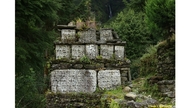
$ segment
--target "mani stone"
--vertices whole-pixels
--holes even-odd
[[[120,72],[119,70],[100,70],[98,73],[98,87],[101,87],[99,88],[109,90],[114,89],[118,86],[121,85],[121,81]]]
[[[100,32],[100,40],[107,41],[108,40],[112,40],[113,39],[112,30],[110,29],[101,29]]]
[[[100,55],[103,57],[101,58],[108,59],[112,58],[113,54],[113,45],[100,45]]]
[[[118,60],[123,60],[124,58],[124,46],[115,46],[115,58]]]
[[[90,30],[83,31],[79,31],[78,34],[79,38],[79,42],[84,43],[95,43],[96,41],[96,30],[94,29],[88,29]]]
[[[75,33],[77,31],[70,29],[62,29],[61,32],[61,40],[67,43],[70,42],[74,42],[76,40]]]
[[[90,59],[95,59],[98,55],[98,45],[91,44],[87,44],[86,47],[86,56]]]
[[[82,58],[85,54],[85,46],[83,45],[72,45],[72,58],[77,60],[78,59]]]
[[[55,93],[62,93],[75,92],[92,93],[96,90],[96,83],[97,85],[96,78],[96,71],[94,70],[76,69],[64,69],[62,70],[55,70],[51,72],[51,91]]]
[[[70,46],[68,45],[56,45],[56,50],[55,48],[56,52],[56,59],[66,58],[70,58],[70,53],[71,55],[70,50]]]

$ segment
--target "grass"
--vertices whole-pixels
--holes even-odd
[[[124,93],[122,89],[123,89],[122,86],[118,86],[120,87],[116,87],[118,88],[113,90],[109,90],[105,92],[104,91],[104,95],[112,96],[113,98],[122,99],[124,98]]]

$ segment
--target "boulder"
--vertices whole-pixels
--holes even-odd
[[[135,101],[137,96],[134,92],[131,92],[127,93],[124,97],[124,99],[129,101],[134,100]]]
[[[123,92],[127,93],[131,92],[131,88],[128,86],[126,86],[123,90]]]

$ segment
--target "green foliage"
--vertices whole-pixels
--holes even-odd
[[[102,108],[120,108],[120,106],[116,101],[115,103],[114,99],[124,99],[124,95],[125,95],[122,89],[122,86],[118,86],[116,89],[110,90],[104,90],[103,97],[101,98]]]
[[[109,107],[110,108],[120,108],[120,105],[112,99],[111,100]]]
[[[145,88],[146,93],[153,97],[159,97],[159,93],[158,95],[159,92],[158,89],[158,85],[156,83],[152,85],[151,83],[150,85],[146,79],[143,86],[144,90]]]
[[[113,90],[109,90],[105,91],[105,93],[104,94],[115,97],[119,99],[124,99],[124,94],[122,88],[122,86],[121,86],[117,87],[117,88]]]
[[[140,59],[139,74],[141,76],[145,76],[150,74],[154,74],[157,73],[156,66],[157,68],[157,46],[151,46],[146,49],[147,51]]]
[[[22,0],[17,0],[16,3],[16,7],[15,32],[16,39],[15,44],[15,60],[16,64],[15,65],[16,68],[15,75],[16,73],[15,82],[16,80],[15,87],[16,94],[15,99],[15,105],[17,108],[26,107],[36,108],[40,108],[44,107],[45,103],[44,92],[46,86],[44,83],[44,74],[43,70],[46,65],[46,59],[44,58],[44,54],[45,50],[49,50],[50,52],[54,52],[53,49],[53,41],[58,35],[54,30],[54,26],[56,25],[59,20],[58,11],[62,9],[62,0],[39,0],[28,1]],[[69,18],[66,14],[64,18]],[[64,10],[67,11],[69,10]]]
[[[145,8],[146,16],[146,21],[148,25],[150,31],[153,35],[161,37],[166,37],[170,36],[170,29],[175,29],[175,0],[147,0]]]
[[[130,7],[130,8],[135,10],[137,12],[144,11],[145,3],[147,0],[130,0],[129,3],[125,0],[123,0],[126,5],[126,6]]]
[[[102,60],[103,59],[101,55],[99,55],[95,57],[97,58],[95,59]]]
[[[144,52],[144,48],[145,49],[147,45],[151,43],[151,40],[149,36],[149,31],[148,33],[147,27],[144,21],[144,14],[145,13],[141,12],[136,13],[134,10],[126,8],[121,12],[119,13],[117,17],[110,25],[109,25],[105,27],[109,27],[114,28],[114,29],[118,34],[121,39],[127,42],[126,46],[125,47],[127,57],[128,57],[132,60],[137,58],[141,56]]]
[[[121,11],[125,6],[122,0],[91,0],[91,11],[94,12],[96,19],[96,21],[98,21],[102,23],[104,23],[111,19],[110,17],[109,19],[109,9],[108,5],[110,5],[111,6],[112,14],[113,15],[112,18],[117,15],[117,13]],[[129,0],[125,0],[127,1]]]
[[[84,56],[80,58],[80,62],[85,63],[91,63],[91,60],[86,56]]]

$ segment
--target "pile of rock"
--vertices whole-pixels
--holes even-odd
[[[158,105],[158,101],[154,99],[153,100],[150,96],[146,96],[139,94],[134,93],[136,92],[130,92],[132,91],[130,87],[126,86],[128,87],[126,87],[122,90],[125,92],[124,99],[125,100],[118,100],[116,101],[120,104],[121,108],[128,108],[126,107],[133,108],[148,108],[148,107],[153,105],[153,106],[155,105],[156,106]]]

